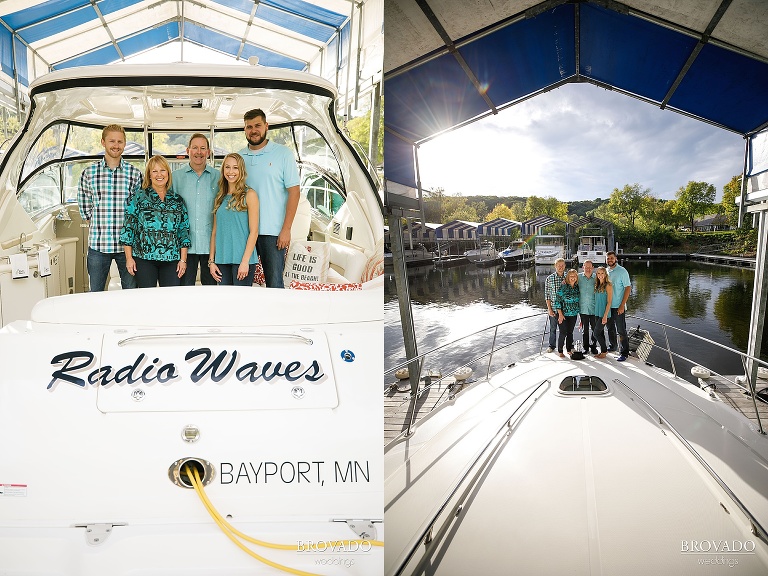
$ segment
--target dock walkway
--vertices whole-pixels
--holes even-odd
[[[714,254],[698,253],[693,253],[689,254],[683,253],[629,253],[625,252],[617,255],[619,261],[636,260],[688,260],[729,266],[755,268],[756,262],[756,258],[738,257]]]
[[[409,380],[395,380],[386,391],[384,397],[384,441],[385,445],[408,428],[408,420],[411,416],[410,384]],[[434,374],[430,388],[421,394],[416,403],[416,413],[413,417],[413,422],[416,423],[430,412],[440,403],[444,402],[450,394],[458,392],[462,386],[453,376],[448,376],[439,381],[439,374]],[[423,379],[419,384],[419,389],[424,390],[425,385]]]
[[[709,382],[715,381],[715,394],[722,401],[726,403],[749,419],[757,425],[757,417],[755,413],[755,407],[750,396],[741,388],[733,384],[735,376],[710,376]],[[768,428],[768,404],[757,400],[756,403],[761,422],[764,430]],[[766,380],[758,379],[757,384],[757,390],[768,386]]]

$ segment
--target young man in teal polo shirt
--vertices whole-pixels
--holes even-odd
[[[616,349],[617,344],[616,339],[618,334],[619,355],[615,360],[624,361],[629,357],[629,345],[625,315],[627,302],[631,292],[631,281],[628,272],[623,266],[619,265],[614,251],[608,251],[606,256],[607,260],[607,269],[613,288],[613,294],[611,306],[611,316],[608,320],[608,330],[611,349]]]
[[[247,186],[255,190],[259,199],[259,233],[257,241],[257,249],[263,268],[267,287],[276,288],[283,288],[283,272],[285,255],[291,239],[291,228],[300,199],[299,173],[292,149],[267,139],[268,125],[265,114],[261,109],[253,109],[244,114],[244,130],[248,145],[238,153],[244,158],[247,175],[246,180]]]
[[[208,165],[207,160],[210,154],[209,140],[204,134],[196,133],[191,136],[187,149],[189,164],[172,172],[172,189],[183,198],[186,205],[190,224],[190,238],[192,243],[187,255],[187,269],[181,280],[181,285],[186,286],[195,285],[199,266],[201,285],[216,285],[208,266],[213,217],[213,205],[218,186],[219,172]]]

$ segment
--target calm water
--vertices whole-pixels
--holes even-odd
[[[553,266],[519,268],[515,265],[482,268],[467,265],[444,269],[428,267],[408,269],[409,284],[418,350],[424,352],[491,325],[545,311],[544,280],[553,270]],[[755,271],[750,269],[734,268],[691,262],[634,261],[624,263],[633,281],[628,314],[666,323],[741,351],[746,351]],[[702,345],[695,339],[668,330],[669,341],[673,351],[726,374],[742,373],[738,358],[713,346]],[[394,276],[388,272],[385,284],[385,369],[405,361],[403,339]],[[521,321],[497,335],[497,341],[508,342],[520,339],[522,335],[538,333],[538,338],[516,345],[516,352],[505,358],[494,358],[493,369],[498,368],[517,357],[538,351],[546,318],[542,316]],[[466,362],[488,348],[493,332],[486,331],[460,347],[446,350],[441,357],[425,362],[429,369],[438,364],[444,373]],[[628,330],[640,324],[650,331],[657,344],[664,345],[664,333],[656,327],[628,318]],[[655,364],[669,368],[669,362],[665,354],[654,351],[649,359]],[[676,360],[678,375],[689,377],[690,365]],[[768,348],[764,338],[762,358],[768,359]]]

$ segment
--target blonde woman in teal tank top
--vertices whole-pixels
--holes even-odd
[[[209,271],[218,284],[229,285],[252,286],[258,257],[256,251],[259,220],[259,204],[256,192],[245,185],[246,173],[243,157],[236,153],[232,153],[225,156],[222,166],[218,192],[214,200],[213,221],[210,249]]]

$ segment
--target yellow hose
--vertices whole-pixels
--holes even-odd
[[[185,471],[191,482],[192,486],[204,505],[206,509],[225,535],[240,548],[254,558],[268,565],[283,571],[300,576],[319,576],[319,575],[284,566],[269,560],[257,554],[242,543],[235,536],[254,544],[264,547],[276,549],[296,551],[309,550],[309,545],[302,546],[271,543],[253,538],[241,532],[232,526],[216,509],[206,494],[197,469],[185,464]],[[327,542],[332,546],[342,545],[347,546],[353,543],[359,544],[366,542],[373,546],[384,546],[383,541],[373,540],[338,540]]]

